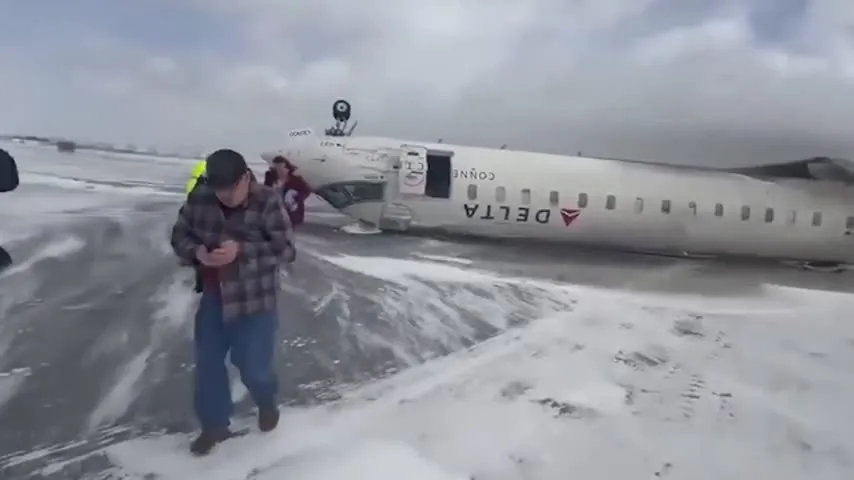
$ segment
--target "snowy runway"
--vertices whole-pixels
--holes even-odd
[[[269,435],[254,434],[222,444],[211,457],[196,460],[187,453],[188,434],[194,429],[189,403],[191,293],[189,272],[177,268],[165,242],[188,163],[175,159],[91,158],[80,152],[70,156],[34,151],[22,154],[22,188],[2,198],[0,239],[17,260],[0,281],[0,478],[306,479],[483,480],[594,478],[751,479],[849,479],[853,457],[854,327],[849,318],[854,302],[851,276],[636,256],[596,256],[566,249],[444,241],[413,237],[348,235],[335,229],[342,219],[320,203],[310,206],[310,224],[299,235],[300,256],[283,289],[280,371],[285,405],[280,429]],[[253,423],[251,407],[236,388],[240,423]]]

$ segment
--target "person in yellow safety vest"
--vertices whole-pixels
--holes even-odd
[[[193,167],[191,171],[191,176],[187,181],[185,187],[185,192],[188,196],[190,194],[198,183],[200,179],[204,182],[206,169],[206,161],[203,159],[196,162]]]
[[[185,192],[188,197],[191,194],[200,181],[203,185],[206,180],[206,160],[203,159],[196,162],[192,168],[190,177],[187,181],[185,187]],[[194,268],[195,272],[195,280],[194,291],[201,294],[203,285],[201,270],[197,266]]]

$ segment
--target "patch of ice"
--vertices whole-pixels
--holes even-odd
[[[5,372],[0,375],[0,409],[2,409],[5,403],[15,395],[30,373],[28,367],[23,369],[16,369],[10,372]]]
[[[136,355],[135,357],[120,368],[115,377],[115,382],[107,393],[100,400],[89,416],[87,423],[87,429],[90,433],[103,424],[116,419],[127,410],[128,406],[136,396],[137,386],[147,365],[148,360],[151,354],[151,349],[149,348]]]
[[[85,242],[77,236],[68,235],[48,244],[26,260],[4,271],[0,277],[9,276],[28,270],[36,264],[42,261],[53,258],[63,257],[80,250],[85,246]]]
[[[423,259],[432,261],[441,262],[445,262],[454,264],[465,265],[469,265],[473,263],[471,259],[451,257],[437,255],[433,255],[420,253],[416,253],[415,256]]]

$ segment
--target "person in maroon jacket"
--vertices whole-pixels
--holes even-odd
[[[283,156],[276,156],[272,161],[272,167],[265,173],[264,184],[267,186],[280,189],[284,204],[288,212],[291,222],[294,227],[300,225],[304,222],[305,210],[305,202],[311,192],[310,188],[303,178],[296,171],[296,167]]]

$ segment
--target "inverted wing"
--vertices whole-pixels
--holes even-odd
[[[851,160],[826,157],[815,157],[807,159],[791,162],[727,169],[727,171],[738,173],[758,178],[767,179],[783,178],[813,180],[834,181],[854,184],[854,164]]]

